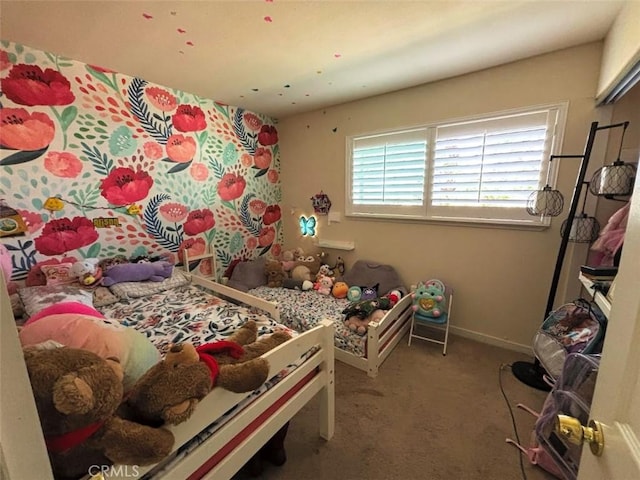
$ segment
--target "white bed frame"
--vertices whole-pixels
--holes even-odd
[[[328,441],[333,436],[335,407],[334,386],[334,330],[332,322],[323,321],[316,327],[295,337],[264,355],[270,365],[270,378],[314,346],[320,347],[309,359],[235,415],[213,435],[182,460],[163,473],[162,478],[190,479],[197,478],[221,480],[230,478],[288,421],[315,396],[319,394],[319,435]],[[0,300],[2,327],[0,356],[0,479],[21,480],[26,478],[53,479],[44,441],[5,283],[0,271]],[[187,442],[209,424],[236,405],[247,394],[237,394],[221,389],[215,389],[202,400],[189,420],[177,426],[169,427],[175,437],[174,451]],[[110,479],[138,477],[154,467],[137,467],[118,465],[110,469],[105,476]],[[236,290],[194,275],[193,281],[223,296],[242,301],[247,298],[239,299]],[[259,308],[268,307],[258,303]]]
[[[410,330],[413,313],[412,306],[412,299],[411,295],[406,295],[378,321],[370,322],[367,329],[367,339],[365,356],[361,357],[340,348],[335,347],[335,358],[342,362],[367,372],[368,376],[373,378],[377,377],[379,369],[384,361],[388,357],[395,347]],[[259,307],[264,310],[277,322],[281,324],[280,312],[277,302],[268,301],[238,290],[216,283],[218,291],[238,301]],[[213,272],[217,272],[217,268],[214,249],[209,247],[204,254],[188,257],[188,252],[184,250],[184,268],[190,274],[190,261],[205,259],[209,259]],[[201,278],[200,283],[205,287],[216,282]]]

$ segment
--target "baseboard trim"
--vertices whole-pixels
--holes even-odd
[[[473,331],[450,325],[450,333],[456,335],[483,343],[502,348],[533,356],[533,351],[531,345],[527,345],[521,344]]]

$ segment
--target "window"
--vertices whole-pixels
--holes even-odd
[[[529,216],[526,212],[526,202],[532,192],[543,187],[546,182],[550,155],[558,153],[567,105],[554,105],[438,124],[420,126],[406,130],[351,137],[347,139],[347,215],[361,216],[525,225],[547,225],[549,220]]]

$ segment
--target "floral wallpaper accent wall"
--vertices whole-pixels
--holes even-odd
[[[280,253],[282,241],[278,133],[271,118],[135,78],[6,41],[0,41],[0,197],[23,217],[29,230],[24,235],[1,238],[12,257],[14,281],[23,279],[34,263],[49,259],[148,255],[166,256],[179,263],[184,249],[197,256],[210,244],[217,250],[218,275],[235,260]]]

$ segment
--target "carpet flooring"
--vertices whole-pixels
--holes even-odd
[[[259,478],[269,480],[337,479],[342,480],[418,480],[547,480],[555,478],[535,465],[531,466],[524,456],[522,469],[519,450],[505,442],[505,438],[515,438],[514,427],[503,392],[512,408],[521,442],[528,446],[535,418],[514,406],[521,402],[539,411],[547,393],[526,386],[513,377],[508,365],[517,360],[532,360],[525,355],[452,335],[449,341],[447,357],[443,356],[441,346],[414,339],[409,348],[406,336],[382,366],[376,379],[369,378],[366,373],[336,361],[336,425],[334,437],[328,442],[318,436],[318,403],[316,398],[307,405],[292,419],[285,442],[288,462],[279,467],[267,464]],[[240,480],[251,478],[245,471],[235,477]]]

